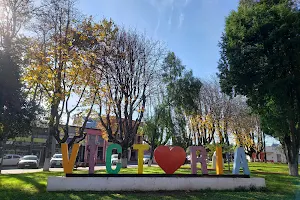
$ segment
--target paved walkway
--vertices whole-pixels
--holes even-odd
[[[41,172],[43,171],[42,167],[41,169],[5,169],[1,171],[1,174],[17,174],[30,173]],[[50,171],[57,172],[63,172],[63,168],[50,168]],[[107,168],[104,166],[95,166],[95,171],[98,170],[104,170]],[[77,170],[87,171],[90,168],[86,167],[78,167]],[[136,165],[128,165],[128,168],[135,168],[138,166]]]

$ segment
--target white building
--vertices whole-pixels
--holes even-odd
[[[278,144],[274,144],[271,146],[267,146],[266,149],[267,157],[267,161],[278,163],[287,163],[287,160],[282,148],[282,146]],[[300,163],[300,150],[299,152],[298,163]]]
[[[266,149],[266,155],[267,161],[277,163],[287,163],[286,157],[282,149],[281,145],[277,144],[273,144],[272,146],[267,146]]]

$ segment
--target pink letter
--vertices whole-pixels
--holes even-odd
[[[197,174],[197,162],[199,161],[201,164],[201,168],[202,174],[208,174],[207,165],[206,163],[207,153],[204,147],[200,146],[192,146],[190,147],[191,163],[192,174]],[[200,157],[197,158],[196,151],[199,150],[200,152]]]
[[[90,156],[89,154],[90,157],[89,158],[89,174],[94,174],[95,159],[95,155],[97,146],[96,144],[92,142],[89,146],[90,151],[89,152]]]

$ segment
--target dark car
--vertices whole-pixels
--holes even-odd
[[[39,161],[37,156],[33,155],[27,155],[21,158],[20,159],[18,163],[18,168],[33,168],[37,169],[38,167],[38,165]]]

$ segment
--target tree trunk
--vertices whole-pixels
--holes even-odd
[[[286,144],[282,145],[286,148],[288,165],[289,167],[289,174],[292,176],[297,176],[299,175],[298,170],[299,149],[299,144],[300,142],[298,137],[297,137],[299,134],[298,130],[296,130],[295,122],[292,120],[289,122],[290,126],[290,135],[285,137],[284,139],[284,143]]]
[[[128,162],[128,149],[126,148],[122,148],[122,156],[121,160],[122,168],[127,168]]]
[[[155,147],[151,147],[151,151],[150,158],[148,162],[148,165],[150,168],[153,162],[154,148]]]
[[[287,149],[288,147],[288,158],[287,156],[289,171],[289,175],[294,176],[299,176],[298,170],[298,166],[299,148],[294,149],[292,146],[288,146]]]
[[[298,162],[295,163],[294,161],[294,163],[288,162],[289,170],[289,175],[294,176],[299,176],[298,169]]]
[[[266,148],[265,137],[265,133],[263,133],[263,138],[264,152],[264,160],[266,164],[267,162],[267,155]]]
[[[50,135],[50,132],[46,143],[46,144],[45,157],[43,169],[43,171],[49,171],[50,167],[51,152],[52,142],[52,135]]]
[[[292,142],[291,141],[289,136],[286,136],[282,142],[282,145],[284,149],[285,155],[286,153],[286,158],[288,163],[289,171],[289,175],[293,176],[297,176],[299,175],[298,170],[299,149],[298,141]]]
[[[5,148],[6,142],[5,138],[2,142],[2,145],[0,141],[0,156],[1,160],[0,165],[0,175],[1,173],[3,162],[4,158],[3,160]]]

